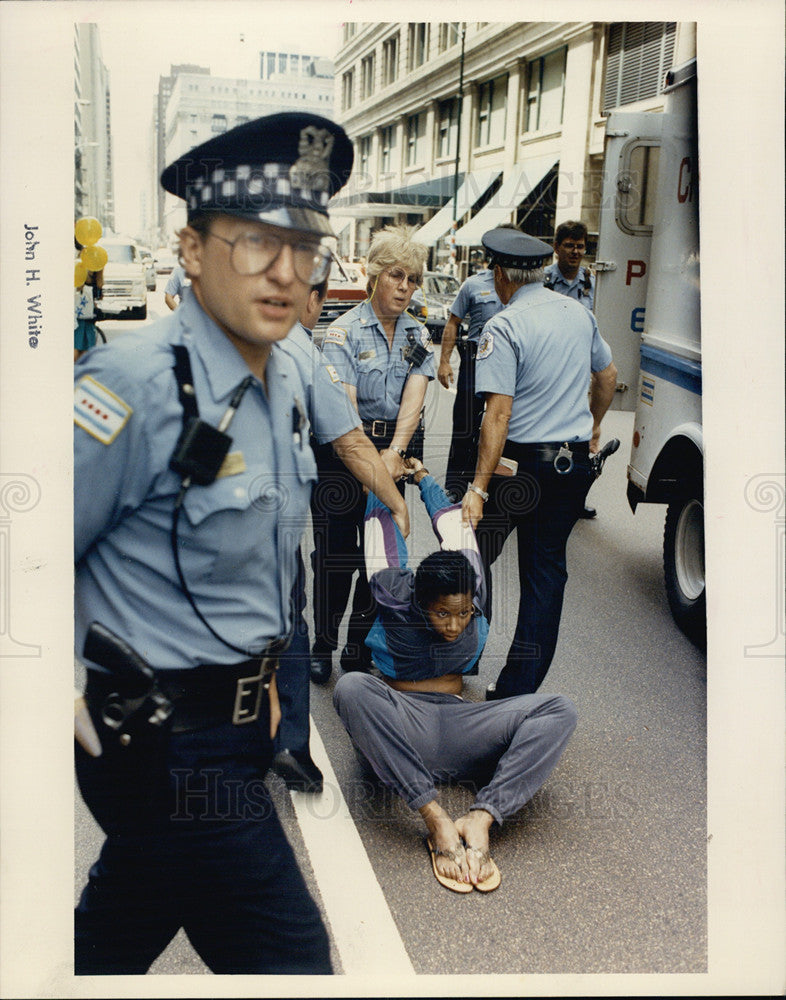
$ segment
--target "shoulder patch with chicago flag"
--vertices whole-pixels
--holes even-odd
[[[486,332],[482,334],[478,347],[477,359],[481,360],[486,358],[493,352],[494,338],[492,332]]]
[[[343,345],[346,339],[347,333],[346,329],[337,328],[329,329],[325,337],[324,343],[334,343],[338,345]]]
[[[342,381],[337,371],[333,365],[326,365],[325,367],[327,372],[330,377],[332,382],[336,383]]]
[[[112,443],[126,424],[133,411],[121,398],[90,376],[85,376],[75,385],[74,414],[74,423],[105,445]]]

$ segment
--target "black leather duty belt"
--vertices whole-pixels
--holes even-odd
[[[583,465],[588,463],[589,455],[589,441],[520,443],[507,440],[503,448],[503,456],[517,462],[524,463],[540,462],[553,465],[557,472],[563,474],[570,472],[573,467],[575,461],[579,460]]]
[[[273,676],[278,666],[278,651],[236,664],[222,665],[204,665],[184,670],[154,670],[157,689],[172,705],[172,733],[190,732],[231,722],[235,725],[253,724],[260,718]],[[114,675],[89,669],[85,694],[88,704],[100,709],[121,686]]]
[[[362,420],[362,427],[364,432],[372,438],[382,439],[387,438],[392,438],[395,432],[397,420],[387,420],[379,419],[371,421]]]

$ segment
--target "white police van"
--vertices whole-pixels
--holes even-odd
[[[638,503],[667,503],[664,537],[664,575],[669,604],[677,625],[699,646],[706,639],[706,600],[705,596],[701,339],[700,335],[698,159],[695,40],[695,25],[692,34],[677,40],[674,65],[666,76],[663,113],[612,111],[607,118],[604,179],[596,260],[595,313],[601,330],[611,346],[620,377],[613,407],[636,411],[628,472],[628,499],[634,514]]]

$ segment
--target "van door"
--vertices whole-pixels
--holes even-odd
[[[595,263],[596,283],[594,310],[600,331],[609,344],[618,373],[618,383],[612,409],[635,410],[638,398],[641,335],[643,331],[652,234],[656,205],[658,166],[663,118],[660,113],[612,112],[607,119],[604,158],[604,172],[599,225],[599,237]]]

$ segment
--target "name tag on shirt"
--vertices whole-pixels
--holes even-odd
[[[243,453],[239,451],[235,451],[227,454],[217,474],[217,478],[237,475],[245,471],[247,467],[244,458]]]

